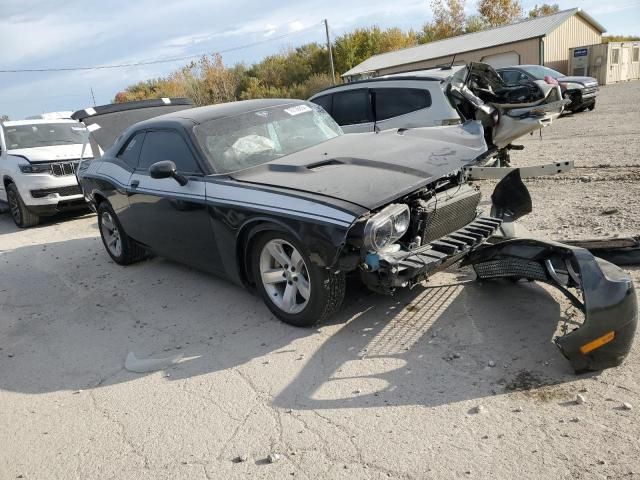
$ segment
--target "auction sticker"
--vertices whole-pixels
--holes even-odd
[[[303,113],[312,111],[312,109],[306,105],[303,104],[285,109],[284,111],[290,115],[293,116]]]

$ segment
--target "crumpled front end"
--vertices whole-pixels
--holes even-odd
[[[535,280],[547,283],[559,289],[584,315],[584,321],[581,326],[553,340],[571,364],[577,373],[600,370],[620,365],[629,353],[637,326],[638,318],[637,298],[632,280],[624,271],[609,262],[593,256],[589,251],[579,247],[530,239],[515,239],[482,247],[470,253],[461,265],[472,265],[479,279],[509,278]]]

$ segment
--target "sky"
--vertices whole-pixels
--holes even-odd
[[[183,0],[170,2],[165,0],[0,0],[0,69],[62,68],[121,64],[230,50],[222,54],[225,65],[257,62],[265,56],[311,41],[325,42],[323,19],[328,19],[332,36],[342,34],[354,28],[376,25],[382,27],[419,28],[431,18],[428,0],[293,0]],[[49,111],[74,110],[93,105],[92,88],[98,105],[110,102],[117,92],[134,83],[167,74],[186,64],[188,59],[166,63],[126,68],[74,72],[0,73],[0,115],[5,114],[14,119]],[[562,9],[580,7],[605,26],[610,34],[640,35],[640,0],[555,0],[546,3],[558,3]],[[522,0],[523,8],[526,12],[541,0]],[[476,1],[467,0],[467,12],[474,13]]]

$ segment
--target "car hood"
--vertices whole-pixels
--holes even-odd
[[[80,158],[82,151],[83,144],[71,144],[67,145],[62,145],[28,148],[7,150],[8,154],[22,157],[33,163],[43,162],[60,161]],[[85,156],[87,156],[88,151],[85,151]]]
[[[579,83],[584,85],[597,84],[597,79],[592,77],[580,76],[564,76],[557,78],[558,82],[570,82]]]
[[[239,181],[312,193],[343,200],[370,210],[375,209],[459,169],[487,151],[481,124],[474,120],[461,125],[403,130],[389,130],[378,133],[367,133],[343,135],[309,148],[252,168],[230,174],[231,177]]]

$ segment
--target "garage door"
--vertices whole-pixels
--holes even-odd
[[[495,68],[499,68],[511,66],[520,64],[520,57],[518,53],[514,51],[509,52],[501,53],[483,57],[481,61],[490,65]]]

